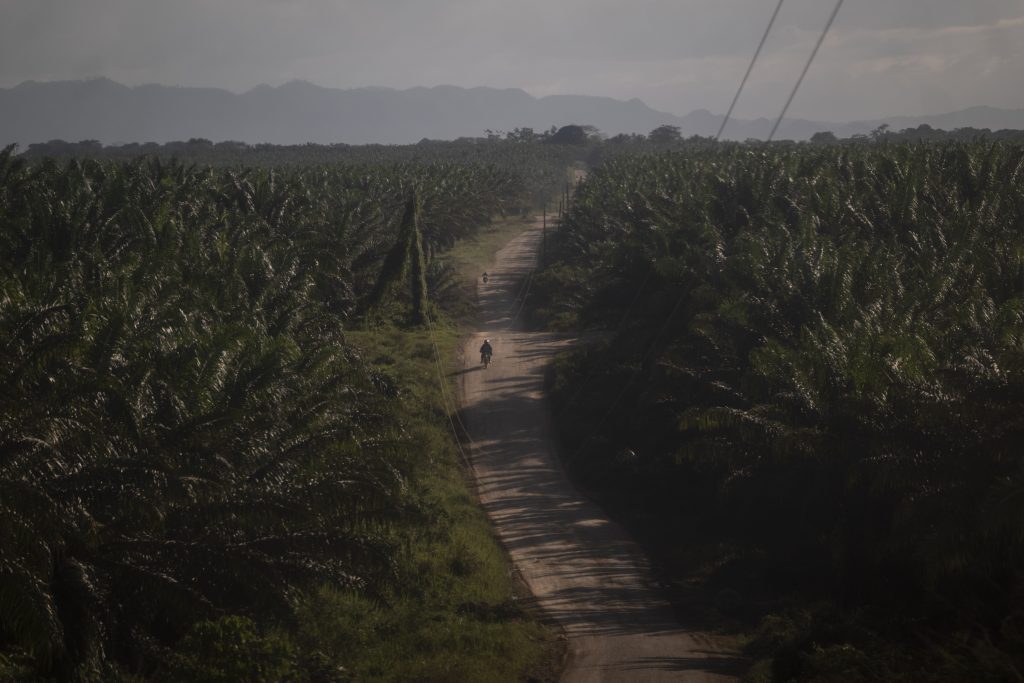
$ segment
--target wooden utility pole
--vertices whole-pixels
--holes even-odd
[[[546,202],[543,208],[542,219],[542,241],[541,260],[542,264],[546,264],[546,233],[547,227],[546,206]]]

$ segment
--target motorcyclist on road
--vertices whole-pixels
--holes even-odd
[[[486,339],[480,348],[481,362],[485,367],[489,365],[493,351],[493,349],[488,339]]]
[[[488,273],[485,271],[482,276],[482,281],[485,285],[486,284],[488,283],[489,277]]]

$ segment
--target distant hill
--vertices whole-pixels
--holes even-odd
[[[894,117],[869,121],[855,122],[836,126],[830,129],[839,137],[848,137],[852,135],[867,133],[886,123],[892,132],[927,125],[933,128],[950,131],[962,128],[988,129],[992,131],[1005,130],[1024,130],[1024,109],[1008,110],[982,106],[978,106],[954,112],[939,115],[910,117]]]
[[[935,115],[893,117],[843,123],[830,123],[796,119],[785,119],[780,125],[775,139],[806,140],[818,132],[829,131],[841,138],[867,134],[886,124],[892,132],[927,125],[935,129],[950,131],[962,128],[988,129],[994,132],[1000,130],[1024,130],[1024,109],[1009,110],[978,106],[955,112]],[[723,136],[729,139],[743,140],[750,139],[766,139],[775,120],[761,118],[754,120],[740,120],[730,121]],[[721,121],[721,117],[702,110],[683,117],[685,121],[696,120],[703,127],[711,120],[715,121],[716,130]]]
[[[648,132],[663,124],[679,126],[684,136],[714,136],[723,118],[703,109],[681,117],[654,110],[636,98],[625,102],[605,97],[560,95],[537,98],[519,89],[467,88],[444,86],[398,90],[383,88],[331,89],[296,80],[278,87],[260,86],[240,95],[221,89],[151,86],[127,87],[105,78],[84,81],[28,82],[0,91],[0,144],[27,144],[58,139],[73,141],[92,139],[108,144],[131,142],[164,142],[202,137],[216,142],[234,140],[255,144],[414,143],[424,138],[447,139],[482,136],[487,129],[506,131],[525,126],[539,131],[573,123],[594,126],[607,135]],[[868,132],[887,122],[893,131],[926,123],[934,127],[1024,128],[1024,110],[1002,110],[980,107],[932,117],[908,117],[842,124],[795,120],[784,120],[777,138],[805,140],[818,131],[831,130],[842,137]],[[772,127],[772,120],[730,121],[724,136],[732,139],[765,138]]]
[[[559,96],[536,98],[518,89],[440,87],[399,90],[381,88],[329,89],[296,80],[279,87],[260,86],[242,94],[216,89],[155,86],[127,87],[106,79],[71,82],[26,82],[9,89],[0,89],[0,144],[44,142],[53,139],[76,140],[95,139],[105,144],[121,142],[165,142],[193,138],[279,144],[330,143],[414,143],[424,138],[447,139],[484,136],[486,129],[508,131],[522,126],[541,130],[573,123],[592,125],[606,133],[647,132],[662,124],[678,124],[678,117],[653,110],[639,100],[621,101],[605,97]]]

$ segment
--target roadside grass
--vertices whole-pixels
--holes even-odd
[[[395,466],[401,468],[407,485],[405,522],[391,528],[389,539],[398,549],[389,588],[380,593],[357,592],[327,585],[297,596],[296,620],[267,627],[244,617],[231,616],[198,624],[186,640],[189,644],[176,659],[176,665],[158,676],[158,680],[348,681],[510,683],[529,681],[554,683],[561,672],[564,642],[527,607],[512,567],[474,493],[449,416],[456,410],[452,363],[461,340],[460,328],[444,320],[434,323],[434,336],[425,329],[383,324],[347,332],[346,339],[395,391],[401,417],[401,439],[415,446]],[[0,680],[19,680],[19,662],[0,658]],[[439,389],[438,359],[448,398]],[[116,680],[134,680],[127,673]]]
[[[409,302],[400,294],[345,333],[346,340],[394,394],[401,423],[400,440],[415,446],[393,465],[402,471],[406,485],[404,522],[391,527],[387,540],[398,549],[389,588],[380,593],[347,590],[329,584],[296,596],[296,620],[271,626],[232,616],[199,624],[190,635],[195,644],[160,680],[346,681],[517,682],[554,683],[561,673],[566,643],[556,628],[546,625],[531,603],[477,498],[453,419],[458,408],[453,365],[475,308],[477,280],[499,249],[528,227],[528,218],[499,220],[481,229],[479,238],[459,243],[442,258],[459,285],[438,293],[430,312],[431,328],[412,326],[408,318]],[[19,662],[0,659],[0,678],[17,675]]]
[[[440,392],[431,336],[424,330],[382,326],[376,329],[350,331],[347,339],[363,350],[364,358],[400,389],[407,439],[418,445],[422,459],[410,464],[410,498],[424,509],[423,524],[408,531],[400,571],[401,588],[379,602],[325,587],[304,602],[298,637],[309,649],[323,651],[330,660],[344,662],[348,673],[356,680],[393,681],[520,681],[531,677],[543,679],[544,662],[552,659],[553,634],[517,605],[513,571],[469,485],[448,417],[454,406],[446,404]],[[435,333],[450,400],[456,400],[449,376],[460,338],[458,328],[448,323],[435,323]]]
[[[459,349],[462,331],[458,324],[433,314],[433,338],[428,330],[395,324],[396,316],[386,315],[346,334],[347,340],[361,350],[362,356],[389,384],[398,388],[407,440],[418,445],[419,460],[407,464],[410,500],[423,511],[423,523],[407,530],[399,574],[401,588],[376,600],[326,586],[303,600],[296,639],[306,651],[321,652],[328,661],[345,663],[341,680],[404,681],[554,681],[560,676],[563,644],[554,629],[541,623],[537,615],[521,607],[523,591],[488,519],[478,503],[456,437],[458,430],[451,420],[458,408],[452,368]],[[530,219],[518,217],[498,220],[482,228],[475,239],[462,241],[442,257],[465,283],[442,308],[466,323],[474,309],[476,284],[498,250],[528,227]],[[439,389],[439,370],[445,383],[446,396]]]
[[[475,238],[460,241],[454,248],[445,254],[445,258],[456,267],[457,272],[471,282],[478,281],[483,271],[493,262],[495,254],[512,239],[528,228],[532,221],[532,217],[513,216],[493,221],[490,225],[482,227]]]

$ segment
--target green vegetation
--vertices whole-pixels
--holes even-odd
[[[493,261],[498,250],[527,228],[527,224],[519,218],[511,218],[491,222],[490,225],[482,227],[475,236],[460,243],[459,248],[445,256],[450,258],[450,262],[463,279],[471,282],[479,279],[482,273]]]
[[[49,159],[89,159],[111,161],[132,161],[142,156],[164,160],[218,167],[300,169],[326,165],[352,167],[427,165],[437,164],[499,168],[515,176],[524,186],[517,205],[504,207],[508,213],[517,213],[538,206],[553,195],[564,177],[565,168],[588,151],[557,144],[543,144],[555,133],[534,134],[528,129],[516,129],[504,137],[494,134],[486,138],[468,138],[450,142],[424,140],[414,145],[295,145],[249,144],[231,141],[214,143],[209,140],[199,139],[161,144],[151,143],[104,146],[94,140],[72,143],[57,141],[30,145],[23,155],[33,161]]]
[[[713,145],[702,141],[664,154],[616,152],[590,173],[552,246],[550,265],[535,276],[530,303],[536,323],[610,332],[559,360],[551,384],[569,469],[652,545],[682,587],[699,580],[710,600],[698,603],[716,620],[764,618],[749,651],[761,660],[751,677],[765,681],[1015,680],[1024,675],[1024,195],[1024,147],[992,142],[901,145]]]
[[[516,680],[541,653],[543,633],[515,607],[506,563],[461,478],[445,406],[438,404],[432,339],[414,323],[418,314],[440,317],[458,275],[437,256],[496,216],[530,205],[528,181],[500,164],[441,162],[306,164],[281,169],[189,166],[154,158],[123,162],[18,159],[9,148],[0,155],[0,424],[0,678],[211,680]],[[388,281],[388,295],[368,301],[389,250],[399,255],[396,270],[414,277]],[[435,323],[442,359],[449,358],[457,332],[444,322]]]
[[[417,331],[402,331],[389,326],[378,330],[349,333],[350,342],[364,349],[368,358],[387,377],[402,378],[407,389],[403,401],[409,440],[419,452],[431,454],[431,461],[420,465],[421,472],[410,481],[413,497],[424,502],[430,523],[415,535],[406,567],[409,589],[396,596],[386,610],[378,609],[368,599],[327,588],[306,605],[310,617],[304,620],[314,632],[314,637],[352,655],[352,670],[357,680],[517,681],[527,668],[543,661],[545,632],[523,616],[510,589],[511,570],[476,499],[467,488],[451,436],[448,410],[439,391],[431,337]],[[460,341],[453,327],[433,328],[441,359],[454,358]],[[454,386],[449,386],[449,395],[454,397]]]

